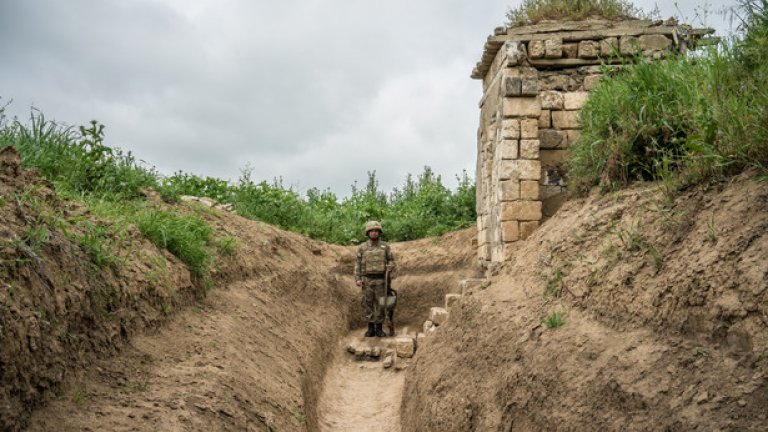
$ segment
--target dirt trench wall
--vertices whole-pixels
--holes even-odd
[[[245,423],[275,430],[305,430],[316,422],[315,403],[336,342],[354,324],[353,314],[359,305],[350,271],[338,264],[351,254],[346,248],[331,246],[233,215],[185,203],[172,210],[196,214],[214,228],[214,238],[229,236],[237,242],[233,253],[216,256],[210,276],[213,286],[201,285],[175,256],[157,248],[131,226],[120,244],[118,264],[98,269],[76,239],[81,235],[79,221],[87,220],[97,226],[108,226],[78,203],[59,199],[50,184],[33,172],[22,167],[15,151],[4,150],[0,161],[0,360],[0,430],[56,430],[115,429],[171,430],[184,423],[191,430],[240,430]],[[211,394],[222,396],[215,402],[223,411],[200,410],[201,402],[210,403]],[[212,356],[219,367],[226,357],[230,367],[217,368],[194,357]],[[46,232],[39,244],[31,241],[30,232]],[[177,388],[192,372],[194,381],[182,389]],[[155,205],[170,209],[170,205],[158,201]],[[126,407],[136,407],[129,418]]]
[[[514,258],[495,269],[488,288],[462,298],[452,309],[449,320],[418,349],[406,379],[402,418],[403,431],[570,430],[729,430],[762,431],[768,424],[768,295],[768,188],[755,176],[745,175],[725,183],[691,188],[671,201],[653,185],[569,202],[526,241],[517,243]],[[555,311],[563,318],[560,327],[552,325]]]
[[[616,22],[595,20],[575,23],[554,23],[507,29],[499,28],[487,41],[482,58],[471,77],[483,80],[483,94],[480,104],[480,124],[478,130],[476,182],[477,196],[478,257],[485,262],[502,262],[510,257],[508,246],[531,235],[543,221],[552,216],[565,200],[567,149],[580,137],[579,112],[605,71],[611,69],[611,64],[625,64],[643,58],[651,61],[661,59],[675,51],[684,51],[697,39],[712,30],[680,26],[675,21],[655,22],[638,20]]]

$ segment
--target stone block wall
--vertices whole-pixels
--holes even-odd
[[[480,124],[478,130],[476,179],[477,201],[478,255],[483,262],[503,262],[509,253],[508,244],[528,238],[545,219],[553,215],[565,201],[567,149],[580,137],[579,112],[605,71],[614,66],[621,67],[636,58],[661,59],[674,50],[685,50],[702,36],[711,33],[712,29],[695,29],[679,25],[674,21],[592,21],[544,24],[510,29],[500,28],[487,41],[482,58],[471,77],[483,80],[483,96],[480,102]]]

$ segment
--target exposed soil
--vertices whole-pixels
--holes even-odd
[[[350,342],[360,340],[360,336],[364,330],[355,330],[338,345],[337,354],[325,377],[324,388],[318,403],[319,421],[318,430],[322,432],[400,432],[400,406],[404,384],[404,372],[383,368],[380,361],[357,361],[344,350]]]
[[[768,388],[766,381],[768,366],[768,186],[747,173],[728,183],[688,190],[671,202],[652,187],[638,188],[607,196],[571,201],[526,242],[520,242],[512,260],[494,271],[488,288],[464,297],[443,327],[419,349],[406,379],[402,417],[403,431],[534,430],[768,430]],[[543,320],[560,311],[566,322],[559,328],[548,328]]]

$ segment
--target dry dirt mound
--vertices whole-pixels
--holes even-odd
[[[768,186],[746,174],[726,184],[697,188],[683,193],[671,202],[655,189],[641,188],[569,203],[531,238],[519,244],[514,260],[495,270],[488,288],[463,298],[453,310],[448,323],[416,354],[413,369],[407,374],[402,416],[404,431],[531,430],[768,430],[768,362]],[[554,323],[554,311],[566,320],[560,328],[547,328]]]

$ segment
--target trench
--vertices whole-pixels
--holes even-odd
[[[345,348],[351,344],[365,344],[372,347],[389,347],[393,338],[373,338],[362,340],[363,329],[356,329],[343,338],[337,346],[336,352],[326,374],[317,405],[318,417],[317,430],[321,432],[344,431],[363,432],[367,431],[400,432],[400,410],[405,378],[404,371],[395,369],[395,367],[384,368],[381,361],[368,358],[359,360]]]

